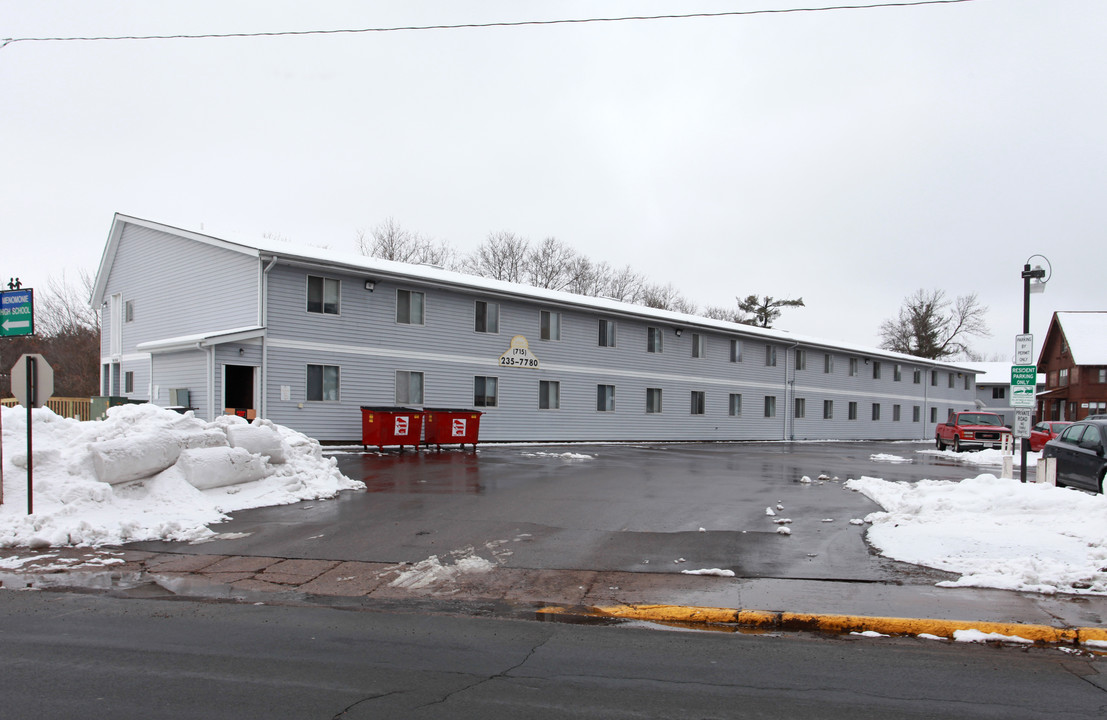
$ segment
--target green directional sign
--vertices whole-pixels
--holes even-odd
[[[33,305],[33,289],[28,289],[0,291],[0,337],[30,335],[34,333]]]
[[[1035,365],[1013,365],[1011,371],[1011,381],[1010,406],[1014,408],[1033,408],[1035,401],[1035,393],[1037,378],[1037,369]]]

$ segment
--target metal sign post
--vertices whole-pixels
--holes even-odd
[[[53,370],[43,356],[38,354],[23,354],[11,369],[11,390],[18,400],[27,410],[27,493],[28,515],[33,514],[33,425],[32,410],[43,406],[53,393]]]

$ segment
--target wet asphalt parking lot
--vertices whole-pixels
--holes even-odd
[[[737,577],[844,580],[865,582],[932,581],[942,574],[878,557],[864,542],[865,526],[849,524],[880,508],[862,495],[842,488],[845,479],[866,476],[902,481],[970,478],[985,471],[944,457],[918,453],[930,444],[894,442],[755,443],[574,445],[481,445],[478,450],[360,452],[345,450],[334,454],[343,473],[366,483],[367,490],[342,493],[339,499],[241,511],[213,530],[233,537],[191,546],[174,543],[138,543],[131,547],[161,551],[413,564],[434,554],[444,561],[472,553],[505,567],[564,570],[611,570],[655,573],[708,568],[731,569]],[[781,535],[775,520],[787,518],[791,535]]]

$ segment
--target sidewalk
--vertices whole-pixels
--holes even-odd
[[[74,589],[116,592],[132,597],[180,597],[278,603],[319,602],[331,605],[370,606],[376,602],[424,604],[430,600],[444,607],[503,606],[539,612],[599,617],[627,617],[664,622],[719,622],[769,628],[845,632],[870,630],[892,634],[931,634],[950,638],[953,630],[970,628],[1050,642],[1107,641],[1107,596],[1054,596],[970,588],[941,588],[933,585],[756,578],[731,578],[685,574],[522,569],[490,565],[466,571],[460,566],[435,566],[423,570],[411,565],[244,556],[176,554],[124,550],[75,548],[0,554],[0,584],[6,589]]]

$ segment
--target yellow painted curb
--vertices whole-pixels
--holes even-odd
[[[621,605],[574,608],[551,606],[540,609],[541,614],[571,614],[665,622],[727,624],[766,629],[799,630],[839,633],[871,631],[889,635],[916,635],[926,634],[952,639],[957,630],[975,630],[981,633],[1023,638],[1034,642],[1056,644],[1076,644],[1091,641],[1107,642],[1107,628],[1090,627],[1062,628],[1036,624],[844,615],[743,610],[724,608],[653,604],[649,605]]]

